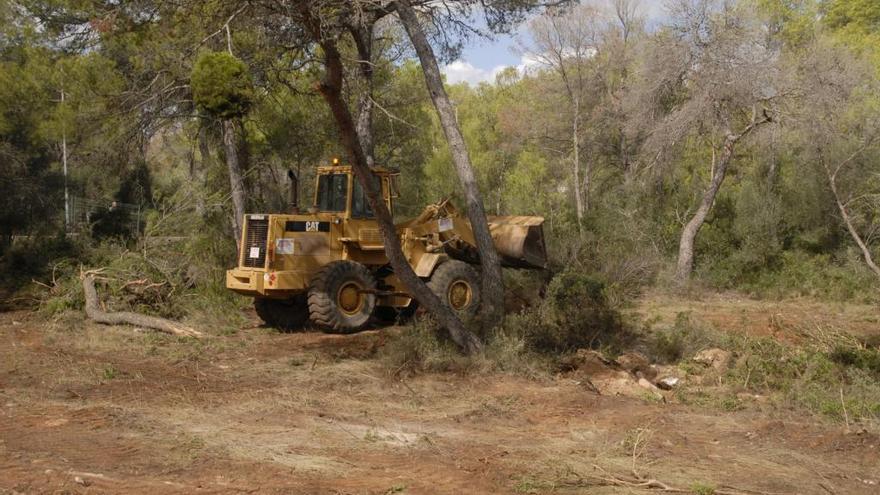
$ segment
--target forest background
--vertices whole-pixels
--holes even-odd
[[[466,40],[519,29],[518,48],[536,63],[501,71],[493,82],[448,87],[489,214],[543,215],[553,273],[576,272],[600,282],[607,299],[623,305],[649,286],[732,289],[758,297],[811,296],[825,299],[877,302],[880,135],[880,5],[868,0],[808,0],[672,1],[662,20],[648,27],[638,2],[618,0],[547,8],[510,6],[503,2],[459,2],[462,11],[439,15],[426,25],[442,63],[454,61]],[[159,313],[181,316],[210,305],[240,307],[223,289],[224,271],[235,263],[234,204],[229,159],[240,162],[246,212],[273,212],[285,209],[288,167],[301,176],[300,196],[310,202],[314,167],[337,157],[348,160],[329,109],[315,88],[323,69],[318,47],[290,42],[291,35],[272,15],[272,2],[197,2],[5,1],[0,6],[0,247],[5,293],[11,297],[74,272],[79,264],[102,265],[121,253],[138,254],[143,269],[193,297]],[[424,84],[422,71],[403,28],[392,15],[374,26],[375,163],[401,169],[402,192],[394,216],[399,220],[415,215],[428,203],[461,196],[448,147]],[[358,71],[356,46],[341,44],[346,71]],[[356,107],[357,84],[347,83],[344,96]],[[512,273],[507,286],[529,285],[528,277]],[[166,256],[169,238],[181,256]],[[49,312],[81,304],[67,301]],[[492,18],[494,7],[508,17]]]

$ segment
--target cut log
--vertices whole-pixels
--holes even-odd
[[[155,330],[179,336],[194,337],[203,337],[202,333],[194,329],[168,319],[130,312],[108,312],[101,309],[95,283],[95,277],[93,273],[86,272],[81,276],[85,298],[85,312],[88,318],[98,323],[112,325],[128,325]]]

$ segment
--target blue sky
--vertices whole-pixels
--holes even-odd
[[[528,58],[524,59],[518,48],[517,39],[527,42],[527,30],[524,24],[519,28],[518,32],[512,35],[500,35],[491,40],[487,40],[483,38],[473,38],[465,48],[461,57],[443,68],[449,83],[453,84],[464,81],[473,84],[486,81],[493,82],[495,78],[495,74],[505,67],[510,66],[523,66],[529,63]],[[649,25],[655,24],[665,18],[665,0],[641,0],[639,9],[646,18]],[[593,0],[600,7],[606,5],[607,0]]]
[[[506,35],[500,35],[491,40],[480,38],[472,40],[465,48],[460,58],[444,68],[448,83],[454,84],[463,81],[473,84],[485,81],[493,82],[495,73],[503,67],[521,65],[521,56],[518,52],[515,36],[525,36],[525,32],[514,36]]]

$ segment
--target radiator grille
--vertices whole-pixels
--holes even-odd
[[[248,217],[245,229],[245,243],[242,255],[242,266],[254,268],[265,268],[266,253],[268,230],[268,219],[264,217],[262,218],[254,218]]]
[[[360,244],[369,245],[376,245],[380,246],[383,245],[383,239],[381,233],[378,229],[359,229],[359,238],[358,240]]]

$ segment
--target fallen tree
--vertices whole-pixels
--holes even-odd
[[[85,299],[85,312],[88,318],[98,323],[112,325],[129,325],[137,327],[146,328],[179,336],[192,337],[198,338],[204,336],[201,332],[174,321],[163,318],[131,312],[107,312],[101,308],[97,291],[95,284],[96,276],[100,274],[101,270],[89,270],[81,273],[80,277],[82,282]]]

